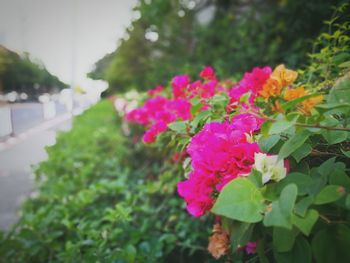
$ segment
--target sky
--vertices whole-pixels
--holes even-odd
[[[138,0],[0,0],[0,43],[8,48],[17,52],[27,51],[34,58],[42,62],[51,73],[57,76],[63,81],[68,84],[78,85],[85,89],[100,88],[107,84],[87,79],[86,74],[93,69],[94,63],[108,53],[113,51],[116,47],[118,39],[123,37],[126,29],[137,15],[132,9]]]

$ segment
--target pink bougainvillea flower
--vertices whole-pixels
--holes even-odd
[[[143,125],[147,125],[149,122],[149,117],[147,109],[143,108],[139,108],[135,109],[126,114],[126,120],[130,122],[134,122]]]
[[[206,66],[200,73],[200,77],[201,77],[207,80],[216,80],[215,72],[213,68],[209,66]]]
[[[254,163],[254,154],[260,151],[258,144],[248,142],[247,137],[245,133],[253,133],[258,127],[258,121],[254,122],[250,120],[247,126],[242,120],[245,118],[249,119],[250,116],[245,115],[236,119],[231,122],[223,122],[225,123],[214,122],[206,124],[200,132],[193,136],[187,150],[192,160],[192,167],[193,171],[188,179],[178,184],[178,192],[185,200],[187,204],[187,209],[189,213],[195,216],[201,216],[212,207],[214,201],[213,196],[214,193],[221,190],[227,183],[239,176],[246,176],[251,170]]]
[[[201,216],[213,206],[214,200],[210,195],[215,182],[213,182],[207,178],[204,181],[203,174],[195,174],[195,171],[189,174],[189,179],[178,183],[177,187],[179,195],[184,198],[187,204],[186,210],[193,216],[197,217]]]
[[[173,94],[174,98],[185,97],[186,97],[188,85],[190,84],[190,80],[189,76],[185,75],[178,75],[173,78],[171,83],[172,87]]]
[[[230,105],[234,107],[240,100],[243,94],[250,93],[249,102],[250,104],[254,104],[254,100],[262,89],[264,84],[269,78],[273,70],[267,66],[262,68],[256,67],[250,72],[245,73],[241,81],[236,85],[229,91],[230,101]]]
[[[147,143],[150,143],[155,141],[157,135],[167,130],[167,125],[164,121],[160,121],[155,124],[147,131],[146,132],[143,137],[143,141]]]
[[[260,128],[264,120],[256,117],[251,114],[247,113],[243,114],[239,114],[234,116],[232,120],[231,126],[235,129],[238,129],[246,133],[258,131]]]
[[[246,246],[245,245],[245,250],[248,255],[251,254],[255,254],[256,252],[257,246],[257,242],[248,242]]]
[[[183,120],[189,120],[191,117],[191,103],[186,100],[187,99],[177,98],[179,99],[175,99],[168,102],[166,106],[167,109],[175,114],[177,118],[179,118]]]
[[[216,92],[216,89],[218,85],[218,82],[215,80],[210,80],[202,85],[200,93],[200,97],[203,98],[210,98],[214,96]]]
[[[153,89],[148,90],[147,93],[149,96],[153,96],[160,93],[164,90],[164,87],[160,85],[157,86]]]

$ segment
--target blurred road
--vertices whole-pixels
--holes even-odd
[[[11,109],[13,130],[15,134],[18,134],[33,127],[34,127],[44,121],[43,104],[39,103],[16,103],[10,105]],[[64,105],[60,104],[61,103],[56,103],[55,105],[57,116],[66,112]]]
[[[53,122],[55,126],[40,126],[47,128],[42,128],[33,133],[29,134],[27,138],[22,138],[18,143],[14,144],[7,148],[0,150],[0,229],[9,229],[10,225],[16,221],[17,215],[17,209],[24,199],[29,196],[33,188],[33,178],[31,172],[31,165],[34,165],[47,158],[44,148],[45,146],[54,144],[57,131],[68,130],[71,126],[71,119],[66,119],[59,123]],[[29,105],[26,107],[20,107],[16,108],[16,120],[18,123],[17,129],[22,130],[41,122],[41,116],[37,105]],[[25,113],[25,109],[30,109],[31,114]],[[27,124],[20,124],[21,120]]]
[[[11,106],[12,122],[14,133],[17,134],[35,126],[39,124],[44,120],[42,104],[38,103],[18,103],[16,104],[12,104]]]

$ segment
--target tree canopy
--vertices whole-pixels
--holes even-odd
[[[52,75],[41,63],[33,61],[27,53],[20,55],[0,45],[0,92],[5,93],[13,91],[26,93],[30,97],[35,98],[38,94],[46,92],[53,92],[67,87],[67,85],[59,80],[56,76]]]
[[[139,18],[133,21],[126,31],[124,39],[120,40],[115,51],[107,55],[97,62],[93,71],[87,75],[92,78],[106,80],[109,85],[109,92],[119,92],[134,88],[140,90],[146,90],[158,84],[159,80],[169,79],[173,75],[186,72],[193,77],[200,68],[208,64],[218,69],[218,76],[225,78],[249,70],[255,65],[269,65],[273,66],[283,62],[290,67],[301,66],[306,63],[307,55],[312,49],[312,41],[324,27],[322,21],[329,18],[332,13],[332,6],[342,1],[332,0],[313,0],[307,1],[293,0],[271,0],[267,1],[255,0],[250,1],[206,0],[171,0],[167,1],[157,0],[140,0],[133,10],[139,14]]]

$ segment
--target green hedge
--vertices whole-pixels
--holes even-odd
[[[171,160],[164,162],[164,156],[171,156],[172,153],[157,152],[153,149],[149,149],[124,135],[122,129],[122,120],[117,116],[110,102],[103,101],[76,118],[71,131],[59,135],[56,145],[47,148],[49,158],[35,169],[37,184],[37,196],[28,200],[22,208],[20,220],[10,233],[0,235],[0,262],[203,262],[207,255],[206,248],[209,227],[202,226],[207,220],[199,221],[188,216],[184,210],[183,203],[175,192],[175,184],[179,181],[178,168]]]

